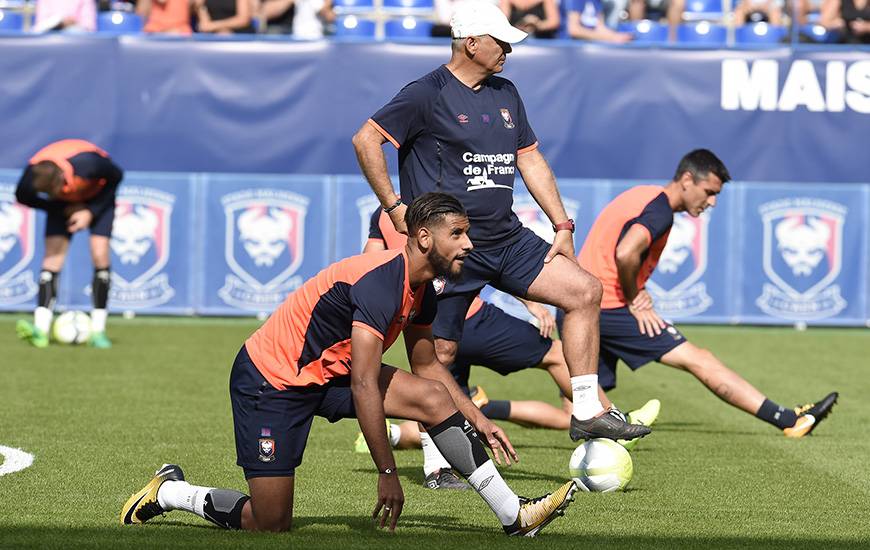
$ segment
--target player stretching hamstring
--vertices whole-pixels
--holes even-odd
[[[533,536],[567,507],[577,487],[570,480],[553,493],[534,499],[518,498],[503,480],[481,442],[487,441],[497,462],[516,460],[517,456],[504,432],[478,411],[436,357],[430,325],[436,312],[435,292],[430,282],[437,276],[457,276],[472,246],[467,234],[469,222],[462,205],[448,194],[432,193],[419,196],[407,209],[408,244],[402,249],[357,256],[332,264],[291,294],[258,331],[247,340],[236,358],[230,378],[237,456],[249,483],[250,497],[236,491],[188,485],[178,465],[165,465],[145,487],[133,495],[121,510],[121,523],[141,523],[175,508],[192,512],[222,527],[234,529],[284,531],[291,527],[295,468],[300,464],[314,415],[334,421],[355,416],[368,443],[378,474],[378,498],[372,515],[394,530],[405,500],[384,428],[385,416],[416,420],[426,426],[435,444],[454,469],[463,475],[492,509],[508,535]],[[381,364],[383,353],[403,330],[412,373]]]
[[[666,244],[675,212],[686,212],[695,218],[716,204],[717,196],[730,176],[722,161],[708,150],[698,149],[682,157],[672,181],[665,186],[638,186],[622,193],[604,208],[592,226],[578,257],[582,267],[602,281],[604,292],[601,306],[599,380],[604,389],[614,388],[616,363],[620,358],[633,370],[653,360],[689,372],[724,401],[777,427],[788,437],[799,438],[811,433],[829,413],[839,395],[834,391],[819,401],[793,410],[784,408],[768,399],[741,376],[727,367],[709,351],[688,342],[676,328],[659,317],[644,286],[651,275]]]

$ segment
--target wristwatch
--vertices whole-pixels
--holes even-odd
[[[575,225],[573,219],[568,219],[570,220],[553,225],[553,232],[557,232],[561,230],[569,230],[573,234],[575,230]]]

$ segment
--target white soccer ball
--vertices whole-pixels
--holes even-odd
[[[569,463],[570,475],[581,490],[589,492],[610,492],[623,490],[631,480],[633,472],[633,463],[630,455],[627,450],[614,441],[607,439],[594,439],[584,443],[576,448],[571,457]]]
[[[54,321],[52,335],[55,341],[65,344],[81,344],[88,341],[91,331],[91,323],[89,315],[81,311],[68,311],[59,315]]]

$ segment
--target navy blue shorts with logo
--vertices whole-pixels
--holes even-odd
[[[598,373],[599,383],[605,391],[616,387],[616,369],[618,360],[622,360],[630,369],[635,370],[651,362],[659,361],[661,357],[687,340],[676,327],[666,321],[667,327],[658,335],[649,336],[641,333],[636,319],[629,311],[627,307],[600,310],[600,348]],[[557,315],[558,326],[561,332],[564,313],[560,310]]]
[[[460,280],[453,282],[447,281],[438,295],[438,312],[432,327],[433,335],[438,338],[455,341],[461,341],[466,313],[472,300],[485,285],[489,284],[498,289],[515,296],[525,297],[529,287],[544,267],[543,261],[551,246],[528,228],[522,228],[519,237],[504,247],[482,251],[474,249],[464,262]]]
[[[230,377],[230,394],[232,406],[237,456],[237,464],[243,468],[246,479],[269,476],[294,476],[296,467],[301,463],[314,415],[321,416],[332,422],[345,418],[355,418],[355,412],[350,385],[350,375],[337,378],[322,386],[295,387],[282,390],[275,389],[262,375],[253,363],[243,345],[235,360]]]
[[[115,207],[112,205],[99,215],[94,217],[89,227],[90,234],[108,237],[111,237],[112,230],[115,214]],[[71,237],[71,233],[67,230],[67,219],[62,215],[52,214],[48,214],[46,218],[45,236],[62,236]]]
[[[492,304],[484,303],[480,310],[470,318],[466,320],[455,362],[450,368],[451,372],[459,385],[464,388],[468,386],[470,369],[473,364],[485,367],[504,376],[538,365],[552,346],[552,339],[541,336],[537,328],[525,321],[512,316]]]

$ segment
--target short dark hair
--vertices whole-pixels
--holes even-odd
[[[33,178],[32,183],[33,187],[36,191],[51,194],[59,190],[63,184],[63,174],[61,169],[55,162],[44,160],[33,164],[31,168]]]
[[[689,172],[695,182],[711,173],[717,176],[723,184],[729,181],[731,177],[723,162],[713,153],[709,150],[705,149],[696,149],[685,155],[681,160],[678,166],[674,177],[674,181],[679,180],[685,172]]]
[[[413,235],[419,228],[428,227],[442,222],[444,217],[451,215],[456,215],[467,217],[467,213],[461,203],[453,196],[445,193],[435,192],[430,192],[416,198],[406,210],[405,219],[409,235]]]

